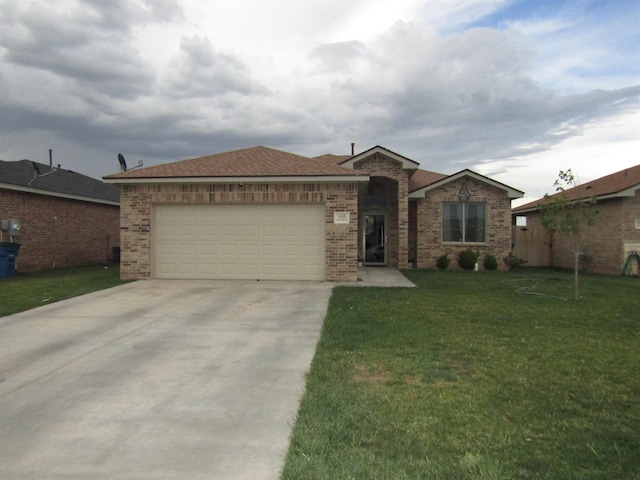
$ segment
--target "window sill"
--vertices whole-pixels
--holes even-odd
[[[488,243],[486,242],[446,242],[444,241],[440,243],[443,245],[464,245],[479,246],[488,245]]]

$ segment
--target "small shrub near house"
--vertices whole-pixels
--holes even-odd
[[[441,255],[443,256],[438,257],[436,264],[439,270],[445,270],[449,267],[450,261],[450,260],[447,254]]]
[[[488,271],[493,271],[497,270],[498,266],[498,262],[496,257],[492,255],[488,254],[487,254],[484,259],[483,264],[484,269]]]
[[[477,261],[479,256],[478,252],[471,249],[467,249],[462,251],[458,253],[458,264],[462,269],[467,270],[474,270]]]
[[[526,261],[516,256],[509,252],[509,256],[503,257],[503,261],[510,271],[520,266],[525,265]]]

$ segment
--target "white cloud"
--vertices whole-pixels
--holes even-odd
[[[497,27],[470,28],[474,23],[511,5],[507,0],[400,0],[394,3],[380,0],[276,0],[272,1],[118,0],[113,2],[65,0],[51,4],[0,0],[0,148],[3,159],[36,158],[52,147],[82,173],[104,174],[104,157],[110,162],[119,151],[150,164],[260,144],[304,154],[348,153],[351,141],[361,150],[379,143],[423,163],[424,168],[449,173],[475,165],[490,171],[523,171],[528,162],[551,162],[544,155],[571,147],[580,152],[581,140],[605,129],[606,122],[638,110],[640,75],[636,67],[621,68],[624,53],[611,50],[631,34],[614,33],[615,43],[602,40],[608,24],[598,26],[596,40],[580,29],[582,19],[555,13],[551,16],[510,20]],[[621,67],[604,71],[597,67],[605,54],[614,59],[605,65]],[[612,145],[623,140],[612,135],[597,140]],[[505,183],[530,190],[518,177]],[[585,150],[598,151],[595,142]]]
[[[638,165],[640,150],[640,110],[608,118],[584,128],[581,135],[570,137],[546,150],[528,155],[516,156],[509,159],[475,165],[474,170],[525,191],[525,198],[514,202],[514,207],[541,198],[547,193],[554,193],[553,186],[560,170],[572,170],[579,184],[585,183],[618,171]]]

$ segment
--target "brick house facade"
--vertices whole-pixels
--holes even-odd
[[[210,205],[232,204],[237,205],[276,204],[320,204],[325,206],[326,281],[336,281],[357,276],[357,254],[350,246],[357,244],[357,229],[355,221],[348,224],[334,224],[334,212],[349,212],[351,218],[357,218],[358,196],[357,185],[353,183],[298,183],[294,184],[272,183],[224,184],[195,184],[189,185],[163,184],[123,185],[121,195],[121,220],[120,231],[122,255],[121,274],[123,278],[146,279],[152,277],[152,207],[159,204]]]
[[[640,252],[640,164],[638,166],[597,179],[566,191],[568,198],[575,201],[590,198],[596,199],[598,212],[594,225],[585,227],[583,233],[583,254],[580,268],[590,272],[606,274],[620,274],[625,264],[630,252]],[[574,269],[574,254],[568,247],[568,240],[561,234],[550,234],[543,225],[539,206],[545,199],[541,199],[513,209],[513,254],[527,261],[527,266],[549,266]],[[526,226],[516,226],[516,217],[526,217]]]
[[[37,177],[31,162],[0,162],[0,219],[17,219],[20,223],[20,234],[12,239],[21,245],[15,266],[18,272],[30,272],[54,268],[106,263],[112,260],[113,248],[119,246],[119,191],[111,186],[105,185],[100,181],[62,169],[52,169],[45,165],[37,164],[41,174],[51,173],[46,176]],[[7,232],[2,232],[2,242],[10,241]]]
[[[463,176],[429,191],[425,198],[421,198],[415,201],[416,232],[415,251],[410,252],[410,257],[415,258],[418,268],[435,268],[437,259],[443,255],[448,255],[453,260],[462,249],[470,248],[479,252],[480,266],[485,255],[492,255],[498,259],[507,256],[511,250],[511,200],[504,190],[473,177]],[[471,203],[475,202],[484,204],[486,209],[486,225],[491,227],[486,230],[486,242],[446,242],[442,240],[442,212],[443,204],[447,202],[458,202],[458,192],[464,189],[472,193],[467,201]],[[503,262],[498,261],[498,268],[505,269]]]
[[[186,239],[189,249],[202,251],[203,260],[222,257],[215,250],[233,250],[229,245],[210,245],[208,234],[199,233],[197,227],[163,224],[159,214],[164,205],[182,205],[185,215],[192,215],[195,206],[208,205],[207,214],[218,215],[223,205],[240,205],[249,216],[259,205],[321,205],[324,213],[319,230],[324,237],[323,255],[317,258],[324,262],[322,279],[329,281],[356,281],[358,264],[405,268],[414,262],[418,267],[431,268],[442,253],[455,253],[470,246],[480,251],[498,256],[508,253],[511,244],[510,201],[523,193],[467,170],[451,176],[419,170],[418,163],[381,147],[375,147],[357,155],[308,158],[261,147],[219,154],[112,175],[104,178],[106,182],[121,185],[121,214],[122,278],[170,278],[174,275],[189,275],[179,272],[186,256],[180,253],[181,246],[160,240],[163,230]],[[480,242],[444,243],[442,235],[442,213],[440,203],[448,199],[459,201],[458,194],[462,186],[473,192],[470,201],[485,204],[486,234]],[[217,274],[214,266],[193,269],[193,278],[235,278],[233,273]],[[260,277],[261,266],[257,265],[250,275],[237,270],[238,278],[279,278],[271,276]],[[216,224],[218,230],[245,231],[230,219],[228,224]],[[256,225],[256,237],[268,228]],[[254,255],[253,249],[261,247],[250,245],[247,255]],[[169,260],[158,260],[161,251]],[[238,264],[244,252],[236,252]],[[165,262],[172,268],[163,270]],[[309,279],[301,272],[300,279]],[[185,235],[180,228],[190,230]]]

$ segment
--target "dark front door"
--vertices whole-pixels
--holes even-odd
[[[386,260],[385,248],[386,242],[386,216],[383,214],[371,214],[365,215],[364,236],[365,264],[372,265],[386,265]]]

